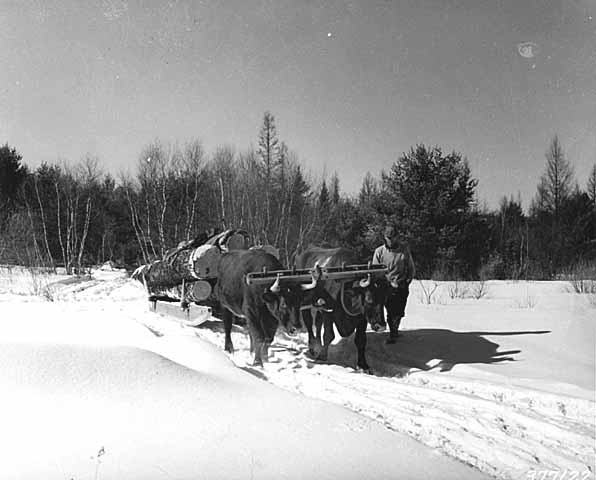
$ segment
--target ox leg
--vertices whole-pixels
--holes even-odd
[[[333,325],[333,316],[329,314],[325,313],[321,313],[322,317],[323,317],[322,324],[324,328],[323,341],[323,345],[321,350],[317,358],[322,361],[327,361],[328,355],[328,350],[329,346],[333,341],[335,337]],[[320,329],[321,321],[317,319],[317,329],[320,335]]]
[[[323,317],[321,312],[316,312],[315,319],[315,331],[314,340],[319,352],[321,350],[323,341],[322,335],[323,325]]]
[[[231,338],[231,332],[233,323],[234,315],[228,310],[224,308],[222,313],[223,317],[225,336],[225,344],[224,348],[227,352],[231,353],[235,352]]]
[[[308,340],[309,354],[313,357],[315,356],[318,349],[317,346],[317,341],[318,339],[313,331],[313,321],[312,314],[310,309],[302,310],[302,319],[308,334]],[[319,345],[320,345],[320,340],[318,341]]]
[[[249,319],[247,323],[249,331],[249,335],[251,340],[251,347],[254,354],[253,366],[263,366],[263,360],[262,356],[263,352],[263,341],[262,334],[259,334],[259,330],[257,326],[253,320]]]
[[[370,368],[366,360],[365,354],[367,341],[366,332],[366,327],[367,325],[365,316],[360,316],[358,320],[356,327],[355,339],[355,343],[357,350],[357,367],[365,371],[370,373]]]
[[[255,351],[255,341],[253,338],[253,336],[251,331],[249,328],[249,337],[250,347],[249,349],[250,353],[254,353]]]
[[[277,319],[272,315],[270,313],[268,309],[264,307],[261,317],[261,325],[264,336],[263,341],[261,347],[261,357],[264,361],[268,361],[269,357],[269,346],[273,343],[278,327],[279,323]]]
[[[263,306],[256,311],[256,315],[252,316],[247,321],[250,336],[252,340],[252,344],[254,348],[254,357],[253,366],[263,366],[263,362],[267,360],[269,347],[273,340],[277,327],[278,322],[276,318],[271,315],[266,307]]]

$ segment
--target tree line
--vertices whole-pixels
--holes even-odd
[[[583,188],[575,181],[572,164],[566,157],[558,137],[553,138],[546,152],[546,164],[528,213],[523,212],[520,198],[503,197],[497,210],[482,208],[476,200],[478,183],[461,153],[444,153],[440,147],[417,145],[397,158],[388,171],[365,175],[358,195],[342,194],[337,173],[322,179],[306,172],[298,157],[278,135],[273,114],[265,112],[256,147],[241,152],[224,145],[209,156],[196,139],[182,146],[155,141],[141,150],[134,174],[122,174],[117,178],[101,169],[98,158],[86,157],[75,165],[44,163],[31,171],[14,146],[0,146],[0,263],[64,267],[70,273],[82,272],[90,266],[110,261],[129,268],[158,259],[182,241],[229,228],[242,228],[249,232],[254,244],[272,244],[279,249],[282,262],[289,267],[297,254],[310,245],[350,246],[367,259],[381,240],[380,232],[386,223],[394,223],[408,239],[421,278],[448,279],[503,278],[553,279],[583,265],[596,263],[596,162]]]

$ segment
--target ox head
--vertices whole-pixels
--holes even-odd
[[[303,295],[302,302],[302,308],[314,308],[320,311],[331,313],[336,309],[336,303],[325,286],[325,281],[321,282],[322,270],[320,266],[317,263],[311,272],[311,277],[312,281],[306,285],[301,285]]]
[[[267,308],[272,315],[277,318],[280,324],[290,335],[294,335],[302,326],[300,311],[305,292],[313,289],[317,286],[317,281],[313,275],[313,280],[310,284],[303,285],[292,283],[284,283],[279,275],[271,287],[264,292],[263,296],[263,300]]]
[[[363,313],[371,328],[375,331],[384,331],[386,327],[386,322],[384,312],[384,305],[388,290],[388,285],[384,278],[374,278],[369,274],[367,277],[356,282],[352,286],[353,291],[360,304],[358,306],[359,313]]]

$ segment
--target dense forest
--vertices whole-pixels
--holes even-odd
[[[167,250],[206,231],[240,227],[248,231],[255,244],[271,244],[279,248],[282,262],[290,267],[296,254],[309,245],[353,246],[365,260],[381,242],[380,231],[387,222],[396,225],[407,237],[418,268],[418,278],[449,279],[551,279],[576,274],[593,277],[596,269],[596,163],[580,186],[557,136],[546,147],[544,174],[537,180],[536,194],[526,214],[519,199],[509,196],[502,199],[497,210],[482,208],[477,201],[477,183],[462,153],[444,153],[440,147],[417,145],[397,158],[390,168],[376,176],[368,172],[357,195],[346,195],[341,191],[339,177],[315,178],[305,170],[298,157],[278,135],[273,114],[266,112],[257,139],[257,148],[239,152],[226,145],[208,156],[199,140],[180,146],[157,141],[141,150],[134,174],[116,177],[103,171],[98,158],[87,157],[76,164],[43,163],[33,171],[24,163],[17,146],[0,146],[0,263],[66,268],[69,273],[83,272],[87,267],[108,261],[130,268],[162,257]]]

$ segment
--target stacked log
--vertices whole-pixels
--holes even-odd
[[[137,280],[144,284],[150,296],[163,299],[182,300],[190,302],[207,302],[212,296],[214,286],[217,280],[217,270],[220,257],[225,251],[248,248],[248,234],[242,230],[228,230],[209,239],[204,244],[198,245],[197,239],[180,244],[165,255],[163,259],[140,267],[133,273],[132,278]]]
[[[185,301],[189,303],[194,302],[210,306],[214,306],[217,302],[213,295],[213,291],[216,280],[213,279],[209,280],[198,280],[190,282],[183,282],[182,284],[172,286],[154,285],[147,290],[151,298],[173,301]]]

